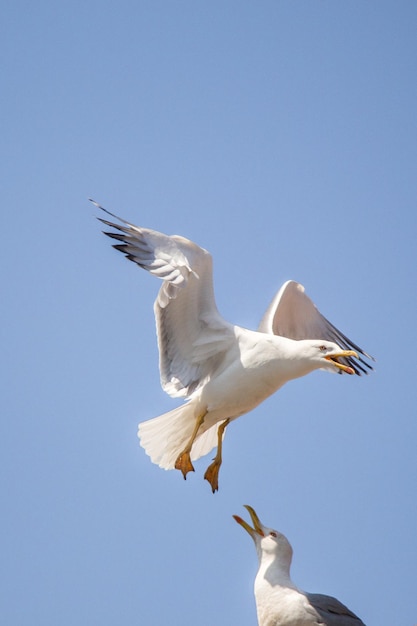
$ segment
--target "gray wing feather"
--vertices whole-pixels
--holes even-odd
[[[319,614],[326,626],[365,626],[361,619],[335,598],[327,595],[308,593],[304,593],[310,603]]]

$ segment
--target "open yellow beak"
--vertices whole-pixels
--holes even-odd
[[[252,537],[254,533],[256,533],[263,537],[264,533],[261,523],[256,513],[252,507],[248,505],[243,505],[248,511],[251,517],[252,522],[255,528],[253,528],[245,521],[240,517],[234,514],[233,517],[237,523],[239,523]]]
[[[339,368],[343,371],[351,375],[355,375],[355,371],[350,367],[341,363],[339,363],[337,359],[341,357],[349,357],[354,356],[352,357],[359,358],[356,352],[352,350],[345,350],[338,353],[330,355],[323,357],[327,360],[332,362],[335,366]]]

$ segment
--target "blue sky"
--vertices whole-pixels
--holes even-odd
[[[411,626],[417,623],[416,403],[415,399],[416,283],[417,5],[413,2],[253,2],[148,1],[32,3],[17,1],[1,8],[2,108],[1,200],[3,208],[2,389],[2,622],[15,626],[177,624],[252,626],[257,622],[252,587],[257,565],[253,543],[231,517],[251,503],[263,522],[285,533],[294,547],[293,578],[302,589],[336,595],[371,626]],[[227,430],[219,491],[214,497],[202,476],[211,456],[196,463],[196,472],[187,479],[152,465],[136,440],[137,423],[178,405],[160,389],[152,304],[160,283],[114,253],[103,235],[88,196],[136,224],[189,237],[212,252],[217,306],[227,320],[254,329],[276,290],[289,278],[299,280],[327,318],[377,358],[375,374],[358,378],[317,373],[291,383]]]

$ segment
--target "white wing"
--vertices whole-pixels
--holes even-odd
[[[353,349],[365,358],[359,357],[359,363],[351,358],[340,359],[354,369],[356,374],[367,373],[367,369],[374,369],[365,359],[375,360],[348,338],[324,317],[306,294],[303,286],[295,281],[286,281],[272,301],[263,317],[257,331],[286,337],[294,340],[309,339],[318,339],[332,341],[344,349]]]
[[[226,352],[235,339],[232,325],[223,320],[218,311],[215,303],[212,280],[212,258],[208,252],[191,241],[179,236],[168,236],[153,230],[137,227],[116,216],[94,202],[94,204],[120,221],[121,225],[99,218],[101,222],[119,232],[104,232],[108,236],[121,242],[113,247],[125,254],[127,258],[164,281],[154,305],[157,329],[160,363],[161,384],[164,390],[173,397],[187,397],[209,379],[222,361]]]

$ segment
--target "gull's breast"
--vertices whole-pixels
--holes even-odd
[[[201,392],[201,399],[207,407],[210,412],[219,412],[219,419],[234,418],[253,409],[292,378],[288,365],[283,357],[280,346],[275,337],[251,331],[246,331],[237,337],[238,341],[230,352],[225,360],[221,371],[214,374]]]

